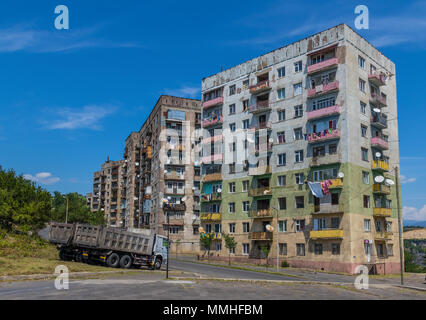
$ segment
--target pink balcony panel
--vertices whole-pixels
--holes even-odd
[[[222,161],[223,159],[223,155],[222,153],[220,154],[215,154],[211,156],[207,156],[202,158],[202,162],[205,163],[209,163],[213,162]]]
[[[338,58],[332,58],[318,63],[308,66],[307,70],[308,74],[311,73],[327,68],[328,68],[339,65],[338,64]]]
[[[335,105],[333,106],[332,106],[325,108],[308,112],[308,119],[313,119],[335,114],[339,114],[340,112],[340,106],[336,105]]]
[[[379,137],[375,137],[371,138],[371,144],[375,146],[380,147],[384,149],[388,149],[388,143],[386,141]]]
[[[338,81],[334,81],[323,85],[317,85],[315,88],[311,89],[308,90],[308,97],[310,97],[314,96],[318,94],[322,94],[327,92],[339,89],[339,83]]]
[[[206,108],[221,104],[223,104],[223,97],[216,97],[218,98],[214,98],[214,99],[203,102],[203,108]]]
[[[262,81],[254,85],[250,86],[250,93],[254,93],[259,92],[266,90],[269,90],[271,88],[269,82],[269,80],[264,80],[266,81]]]
[[[217,135],[215,136],[203,139],[202,142],[202,144],[206,144],[214,142],[218,142],[223,140],[223,135]]]
[[[219,123],[222,123],[223,121],[223,117],[221,116],[217,116],[219,117],[207,119],[203,120],[203,126],[207,126],[212,125]]]
[[[379,86],[385,85],[386,83],[385,75],[384,74],[372,73],[373,74],[369,74],[368,78],[370,79],[368,80]]]
[[[387,104],[386,102],[386,98],[380,94],[376,93],[371,93],[371,96],[370,101],[374,104],[379,104],[381,106],[386,106]]]
[[[340,137],[340,130],[336,129],[331,132],[328,130],[324,131],[326,132],[315,133],[309,134],[307,138],[308,138],[308,142],[312,142],[325,140],[329,139],[336,138]]]

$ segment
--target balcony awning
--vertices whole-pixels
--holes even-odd
[[[307,56],[311,56],[312,55],[317,54],[328,51],[332,49],[337,47],[338,45],[338,43],[337,43],[335,44],[334,44],[330,46],[323,48],[313,51],[307,53]]]

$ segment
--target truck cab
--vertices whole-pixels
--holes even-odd
[[[167,237],[159,235],[156,235],[155,238],[154,252],[153,252],[155,264],[155,269],[160,269],[162,264],[167,264],[167,256],[168,244]]]

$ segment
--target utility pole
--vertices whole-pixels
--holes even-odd
[[[169,215],[170,211],[169,210],[167,213],[167,255],[166,272],[166,279],[168,279],[169,271],[169,260],[170,242],[169,234],[170,230],[170,219]],[[174,211],[174,205],[173,203],[171,207],[170,203],[168,206],[169,207],[168,209],[170,210],[173,205],[173,213]]]
[[[401,215],[400,208],[401,208],[400,204],[399,185],[400,187],[399,180],[399,170],[398,166],[395,166],[395,170],[396,188],[397,205],[398,219],[399,239],[400,259],[400,269],[401,285],[405,284],[404,283],[404,275],[403,277],[404,272],[403,253],[402,230]]]
[[[66,198],[65,196],[67,202],[66,203],[66,219],[65,223],[68,223],[68,216],[69,204],[69,200],[67,195]]]

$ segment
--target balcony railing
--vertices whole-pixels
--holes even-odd
[[[372,92],[370,99],[370,103],[380,108],[381,107],[386,107],[387,103],[386,101],[386,97],[382,96],[381,94],[373,93]]]
[[[212,193],[208,194],[202,194],[201,197],[201,201],[205,202],[214,201],[218,201],[222,200],[222,194],[220,193]]]
[[[323,203],[325,204],[315,205],[311,205],[310,210],[311,210],[311,214],[330,214],[343,213],[344,211],[344,205],[342,204],[338,204],[334,205],[330,203]]]
[[[324,230],[316,230],[310,231],[310,239],[343,239],[343,230],[341,229],[326,229]]]
[[[331,92],[339,89],[339,82],[337,81],[333,81],[335,82],[325,83],[327,84],[318,85],[314,88],[308,90],[308,95],[309,99],[311,97],[317,96]]]
[[[268,218],[272,217],[272,212],[270,208],[266,209],[256,209],[250,210],[250,217],[253,218]]]
[[[376,114],[376,115],[371,117],[371,124],[375,126],[384,129],[382,128],[387,128],[387,118],[385,115],[381,114]]]
[[[186,209],[186,205],[181,203],[180,204],[174,203],[176,204],[167,204],[163,206],[163,209],[166,211],[185,211]]]
[[[369,74],[368,78],[370,82],[380,87],[386,84],[385,75],[381,73],[374,72],[374,73]]]
[[[319,118],[333,115],[340,114],[340,106],[336,105],[312,111],[310,111],[308,113],[308,120],[316,119]]]
[[[376,217],[390,217],[391,215],[391,208],[389,208],[375,207],[373,210],[373,216]]]
[[[255,105],[251,105],[249,108],[249,112],[254,113],[258,113],[271,110],[271,107],[269,101],[258,101]]]
[[[165,188],[165,193],[168,194],[177,194],[182,195],[180,194],[185,194],[185,190],[184,189],[172,188]]]
[[[268,165],[262,165],[258,167],[250,167],[249,170],[249,175],[252,176],[263,175],[267,174],[271,174],[272,172],[272,167]]]
[[[307,68],[307,73],[310,74],[320,71],[322,71],[338,66],[338,58],[332,58],[315,64],[309,65]]]
[[[259,122],[261,123],[253,124],[251,125],[250,128],[252,130],[271,129],[271,122]]]
[[[251,94],[255,94],[266,91],[271,89],[271,87],[269,81],[270,80],[264,80],[266,81],[262,81],[254,85],[250,86],[250,92]]]
[[[388,195],[392,192],[391,191],[390,187],[383,184],[379,184],[375,183],[372,187],[373,187],[373,193],[383,194]]]
[[[207,182],[220,181],[222,180],[222,173],[220,172],[216,172],[218,173],[213,173],[207,174],[202,177],[202,181],[203,183]]]
[[[389,164],[387,162],[380,160],[373,160],[371,164],[372,171],[373,170],[378,170],[385,171],[389,171]]]
[[[221,142],[223,139],[223,135],[215,135],[217,136],[208,137],[210,138],[205,138],[202,140],[202,144],[209,144],[213,142],[213,143],[216,142]]]
[[[393,232],[386,231],[382,232],[377,232],[376,230],[375,236],[375,240],[378,241],[384,241],[391,240],[393,236]]]
[[[384,150],[388,149],[388,142],[387,142],[380,137],[374,137],[372,138],[371,139],[371,143],[372,147],[374,147],[379,148]]]
[[[254,153],[256,154],[264,152],[272,152],[273,146],[273,144],[271,143],[262,143],[260,144],[255,146],[254,150],[250,153]]]
[[[207,108],[218,105],[223,104],[223,97],[221,96],[210,100],[203,102],[203,108]]]
[[[268,196],[272,195],[272,191],[271,187],[264,187],[260,188],[254,188],[249,190],[249,196],[253,197],[260,196]]]
[[[163,224],[163,225],[178,226],[183,226],[184,224],[184,219],[182,218],[170,218],[168,222],[167,221],[167,217],[166,220]]]
[[[322,132],[308,134],[307,139],[308,137],[308,143],[313,143],[319,141],[324,141],[324,140],[340,138],[340,130],[338,129],[329,129],[331,130],[326,130]]]
[[[185,180],[184,174],[179,174],[175,172],[173,172],[167,173],[167,171],[164,175],[165,180],[166,179],[173,180]]]
[[[221,219],[221,213],[201,213],[200,216],[200,220],[205,221],[220,221]]]
[[[341,158],[340,154],[336,154],[329,154],[322,156],[315,156],[310,158],[309,163],[310,166],[319,166],[328,164],[339,163],[341,162]]]
[[[249,235],[249,239],[252,240],[262,240],[269,241],[273,239],[273,232],[250,232]]]
[[[223,116],[216,116],[218,117],[214,117],[208,118],[203,120],[203,127],[206,127],[218,124],[222,124],[223,122]]]
[[[202,163],[207,163],[222,162],[223,158],[223,154],[221,153],[217,154],[215,154],[210,156],[206,156],[202,158]]]

